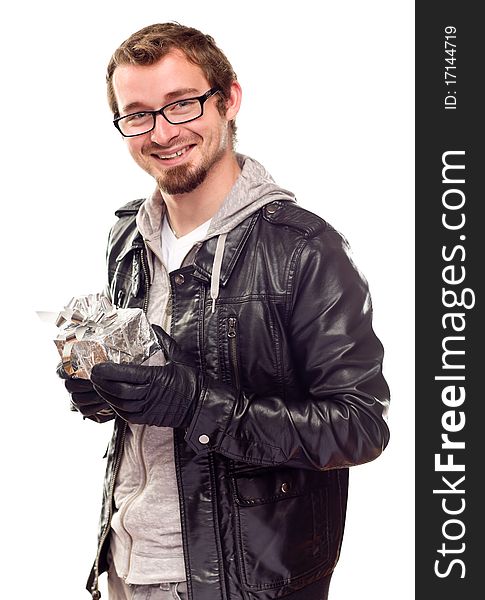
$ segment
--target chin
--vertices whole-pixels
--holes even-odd
[[[162,175],[155,176],[159,189],[169,195],[183,194],[193,192],[197,187],[203,183],[207,176],[208,171],[203,167],[191,170],[185,165],[181,165],[170,169]]]

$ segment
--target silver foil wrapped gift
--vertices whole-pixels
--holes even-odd
[[[157,338],[149,323],[143,310],[138,308],[117,308],[102,294],[92,294],[73,298],[58,315],[56,323],[60,331],[54,341],[61,356],[64,369],[68,375],[89,379],[92,367],[98,363],[108,361],[123,363],[141,364],[160,348]]]

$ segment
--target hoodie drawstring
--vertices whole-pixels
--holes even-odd
[[[213,266],[212,270],[211,285],[210,293],[212,300],[212,313],[216,312],[215,311],[215,304],[219,294],[220,280],[220,274],[221,270],[226,238],[227,238],[227,232],[218,236],[217,244],[214,256]]]

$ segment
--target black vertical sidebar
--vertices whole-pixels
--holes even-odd
[[[482,214],[485,201],[484,61],[485,53],[485,27],[478,13],[478,3],[441,1],[416,5],[416,346],[416,599],[465,600],[484,596],[485,556],[485,372],[483,291],[485,231]]]

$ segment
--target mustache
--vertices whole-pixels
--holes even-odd
[[[148,154],[159,152],[171,153],[169,152],[175,148],[180,148],[198,143],[192,139],[190,140],[177,139],[176,143],[170,145],[164,146],[158,144],[154,142],[148,143],[143,149],[143,153]]]

